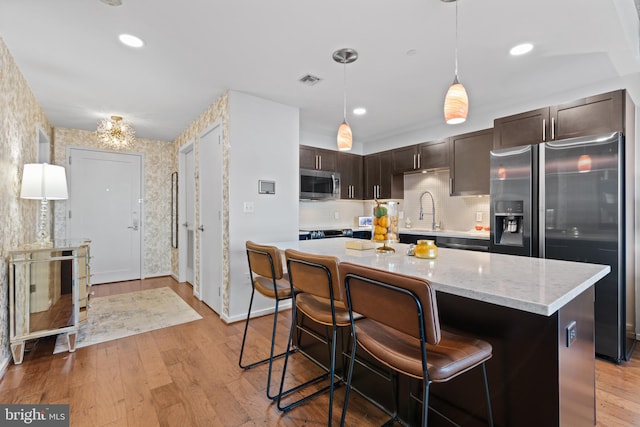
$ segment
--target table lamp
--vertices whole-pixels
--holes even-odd
[[[49,247],[53,245],[49,235],[48,200],[64,200],[68,199],[68,195],[66,179],[65,168],[61,166],[52,165],[45,163],[24,164],[20,197],[24,199],[31,199],[40,200],[41,205],[38,229],[37,234],[37,244],[43,247]]]

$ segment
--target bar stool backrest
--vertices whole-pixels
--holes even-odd
[[[428,344],[437,345],[441,339],[441,335],[435,291],[428,281],[419,278],[343,262],[339,267],[342,283],[348,281],[348,290],[347,303],[352,311],[421,340],[418,318],[419,307],[416,303],[416,298],[422,307],[425,336],[425,340]]]
[[[339,278],[338,267],[339,261],[337,257],[331,256],[315,255],[290,249],[284,250],[290,279],[296,291],[300,291],[320,297],[328,299],[332,298],[331,292],[333,292],[333,301],[343,301],[343,296],[342,287]]]
[[[278,280],[283,279],[283,265],[281,255],[279,250],[277,247],[257,244],[251,241],[247,241],[246,246],[250,268],[257,275]]]

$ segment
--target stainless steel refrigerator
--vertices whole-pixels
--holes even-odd
[[[628,359],[635,343],[635,313],[626,313],[634,307],[634,279],[626,275],[624,140],[624,136],[618,132],[586,138],[576,138],[491,152],[491,225],[490,250],[494,252],[611,265],[611,272],[595,285],[595,347],[597,356],[617,362]],[[632,298],[628,308],[626,298]]]

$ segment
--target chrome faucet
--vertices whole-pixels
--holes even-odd
[[[432,205],[432,213],[431,211],[432,219],[432,225],[431,230],[434,231],[436,230],[435,206],[434,198],[431,192],[429,191],[425,191],[421,194],[420,199],[420,203],[419,220],[423,220],[423,216],[424,216],[422,200],[424,195],[427,194],[430,196]]]

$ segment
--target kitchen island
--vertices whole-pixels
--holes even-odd
[[[363,250],[345,249],[346,238],[268,243],[283,249],[290,248],[314,254],[333,255],[344,261],[428,279],[437,292],[440,319],[443,326],[466,332],[492,343],[494,357],[487,363],[495,426],[587,426],[595,424],[595,398],[594,313],[594,284],[610,272],[609,266],[441,248],[437,260],[421,259],[406,255],[407,244],[391,244],[397,252],[388,254],[376,253],[374,249]],[[480,376],[469,375],[432,387],[433,403],[448,412],[458,413],[457,420],[464,425],[483,425],[484,411]]]

